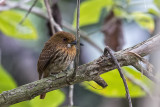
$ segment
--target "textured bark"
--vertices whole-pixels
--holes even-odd
[[[46,78],[27,84],[11,90],[7,91],[4,92],[0,94],[0,105],[9,105],[24,101],[29,100],[45,92],[47,92],[58,89],[64,87],[71,85],[69,84],[74,84],[79,83],[85,81],[96,80],[97,76],[106,72],[108,72],[116,68],[116,67],[113,63],[111,58],[110,57],[106,57],[103,55],[97,59],[89,63],[82,65],[77,68],[77,74],[74,81],[70,82],[68,82],[69,78],[72,77],[73,72],[74,70],[72,69],[68,71]],[[138,61],[138,60],[135,55],[129,54],[129,52],[133,52],[143,57],[147,55],[158,48],[159,46],[160,48],[160,36],[157,35],[133,47],[123,50],[119,51],[115,53],[115,56],[119,62],[120,65],[123,66],[132,65]],[[144,73],[148,78],[153,79],[150,73],[146,71]]]

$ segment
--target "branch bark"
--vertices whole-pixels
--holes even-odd
[[[61,88],[74,84],[79,83],[85,81],[90,81],[92,80],[101,74],[108,72],[116,68],[116,65],[113,63],[111,58],[108,58],[103,55],[97,59],[89,63],[82,65],[77,68],[77,74],[74,81],[73,81],[68,84],[68,78],[72,78],[72,75],[74,71],[74,69],[68,70],[70,71],[63,72],[54,76],[42,79],[19,87],[8,91],[4,91],[4,92],[0,94],[0,105],[9,105],[24,101],[29,100],[45,92],[47,92]],[[127,53],[129,52],[133,52],[143,57],[147,55],[158,48],[159,46],[160,48],[160,35],[157,35],[137,45],[127,49],[119,51],[114,54],[118,61],[120,65],[120,66],[124,66],[131,65],[134,63],[138,62],[138,59],[134,56],[130,54]],[[145,71],[144,73],[149,79],[151,74],[149,72]]]

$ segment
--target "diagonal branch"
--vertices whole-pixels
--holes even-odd
[[[93,80],[96,76],[110,71],[116,68],[115,64],[113,64],[111,58],[108,58],[103,55],[97,59],[89,63],[82,65],[77,68],[77,74],[74,80],[68,84],[68,83],[67,79],[72,77],[73,72],[74,70],[72,69],[63,74],[63,72],[55,76],[42,79],[19,87],[8,91],[6,91],[0,94],[0,105],[9,105],[24,101],[29,100],[45,92],[47,92],[58,89],[64,87],[71,85],[69,84],[74,84],[79,83],[85,81],[89,81]],[[135,53],[143,57],[154,51],[159,47],[160,47],[160,35],[157,35],[133,47],[131,47],[127,49],[119,51],[114,54],[120,65],[121,66],[123,66],[132,65],[132,64],[137,62],[139,60],[132,55],[128,54],[126,54],[130,51]],[[145,75],[150,78],[149,76],[150,74],[149,72],[145,71],[144,74]],[[155,76],[154,79],[156,79]]]

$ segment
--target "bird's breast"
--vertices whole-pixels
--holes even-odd
[[[59,49],[59,51],[51,61],[51,64],[50,62],[48,69],[49,67],[49,72],[52,73],[58,73],[62,71],[67,69],[67,68],[74,59],[76,54],[76,49],[65,49],[67,50],[63,49]]]

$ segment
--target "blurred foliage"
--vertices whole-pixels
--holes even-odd
[[[160,8],[160,0],[154,0],[154,2],[157,6],[158,7]]]
[[[113,11],[115,16],[121,18],[127,18],[128,17],[128,13],[125,11],[124,10],[124,9],[119,7],[115,7],[114,9],[113,7]]]
[[[102,15],[105,17],[111,10],[112,9],[116,17],[122,19],[127,19],[127,21],[134,21],[140,25],[141,27],[146,29],[150,31],[151,33],[154,29],[154,20],[152,15],[151,14],[158,16],[159,16],[159,11],[155,10],[155,8],[149,8],[147,12],[136,11],[130,12],[128,11],[127,7],[129,7],[130,3],[131,0],[85,0],[81,3],[80,10],[80,26],[82,27],[96,24],[101,21],[102,22],[103,22]],[[37,32],[43,36],[48,34],[44,34],[44,31],[48,32],[47,31],[43,29],[48,27],[44,26],[40,26],[42,25],[41,20],[39,21],[39,25],[36,26],[40,27],[39,31],[33,26],[34,21],[37,25],[37,21],[35,17],[32,22],[27,18],[23,24],[21,26],[19,23],[24,16],[24,14],[14,10],[8,10],[10,11],[6,11],[0,12],[0,29],[5,35],[16,38],[21,39],[37,39],[38,35]],[[113,71],[102,74],[101,77],[107,82],[109,86],[107,88],[103,89],[94,82],[93,81],[89,82],[89,86],[87,82],[82,83],[83,86],[87,89],[95,93],[108,97],[125,97],[125,90],[122,79],[121,78],[118,71],[117,70],[113,70]],[[56,91],[49,92],[44,100],[40,100],[38,96],[32,100],[23,102],[10,106],[11,107],[44,107],[56,107],[60,105],[64,101],[65,97],[65,96],[60,90],[56,90]],[[14,81],[10,75],[0,66],[0,77],[1,75],[0,82],[0,93],[4,91],[12,89],[17,87],[16,83]],[[149,79],[142,75],[141,73],[134,69],[129,67],[123,67],[125,71],[126,72],[130,73],[133,77],[139,81],[144,85],[150,90],[152,83]],[[129,87],[130,93],[132,97],[140,97],[146,95],[146,94],[142,89],[127,78],[127,82]],[[160,8],[160,0],[154,0],[155,5]],[[76,26],[76,10],[74,13],[74,18],[73,25]],[[45,9],[44,3],[41,1],[41,6],[44,11]],[[124,4],[128,4],[125,7]],[[97,89],[92,88],[96,87]],[[103,90],[98,90],[98,89],[102,89]],[[90,28],[93,26],[89,26]],[[92,87],[90,85],[94,86]],[[97,29],[97,24],[96,27]]]
[[[31,101],[25,101],[20,103],[19,103],[9,106],[12,107],[38,107],[36,106],[32,106],[30,102]]]
[[[18,103],[14,105],[9,106],[12,107],[57,107],[64,102],[65,96],[60,90],[54,90],[56,91],[48,92],[45,99],[43,100],[39,99],[39,96],[36,97],[30,101],[26,101],[19,103]],[[7,73],[1,65],[0,66],[0,77],[1,75],[0,82],[1,80],[0,85],[0,93],[2,93],[4,91],[10,90],[17,87],[16,83],[15,82],[11,76]]]
[[[153,32],[155,27],[153,17],[149,14],[147,14],[139,12],[135,12],[133,13],[132,14],[132,15],[135,21],[142,27],[147,29],[151,32]]]
[[[39,96],[38,96],[32,100],[31,101],[32,106],[30,107],[59,107],[59,105],[63,103],[65,98],[64,92],[63,94],[60,90],[54,90],[56,91],[49,92],[47,93],[45,99],[43,100],[40,99]]]
[[[90,24],[94,24],[98,22],[101,14],[101,12],[103,8],[107,8],[107,7],[109,8],[112,4],[113,6],[113,0],[86,0],[86,1],[81,3],[80,8],[80,21],[79,25],[81,26],[85,26]],[[76,26],[76,12],[75,10],[73,25]]]
[[[6,72],[4,68],[0,65],[0,77],[1,75],[0,80],[0,93],[4,92],[2,91],[10,90],[17,87],[17,86],[12,77]]]
[[[41,98],[38,96],[31,100],[32,101],[27,101],[23,102],[10,106],[11,107],[57,107],[63,103],[65,99],[65,95],[59,90],[55,90],[55,91],[48,92],[46,95],[45,99],[41,100],[43,99],[39,99]]]
[[[148,9],[148,13],[139,11],[129,12],[128,10],[130,3],[130,1],[126,1],[122,0],[119,1],[115,0],[87,0],[83,2],[82,2],[80,6],[80,25],[81,27],[84,26],[92,25],[98,23],[100,21],[100,17],[102,13],[102,10],[105,8],[108,12],[106,13],[103,12],[103,14],[107,14],[111,9],[113,9],[114,14],[119,18],[130,20],[134,20],[136,22],[142,27],[150,31],[150,32],[154,30],[154,18],[150,15],[148,14],[150,13],[155,15],[159,15],[157,10],[154,8],[150,8]],[[73,25],[76,26],[76,12],[75,10]],[[159,0],[155,0],[156,4],[158,4]],[[125,4],[122,2],[126,2],[127,6],[122,5]],[[136,17],[131,17],[134,16],[135,16],[136,14]],[[149,24],[146,24],[147,23]]]
[[[102,74],[101,77],[107,82],[108,86],[106,88],[102,89],[102,87],[101,87],[93,81],[89,82],[83,82],[82,85],[87,89],[100,95],[108,97],[125,97],[126,93],[125,89],[124,84],[121,77],[120,76],[119,72],[116,68],[115,70],[113,70],[109,72]],[[138,71],[130,67],[124,67],[122,68],[126,71],[123,72],[128,72],[130,74],[137,80],[146,87],[149,89],[147,90],[151,90],[151,86],[152,84],[151,80],[150,80],[146,77],[144,76]],[[147,94],[140,88],[140,87],[133,83],[130,79],[125,76],[126,78],[129,89],[129,90],[131,97],[141,97]],[[96,88],[93,88],[94,86]],[[92,85],[93,87],[91,87]]]
[[[160,10],[156,10],[151,8],[149,10],[148,8],[148,13],[152,14],[156,16],[160,16]]]
[[[24,15],[17,11],[11,10],[7,11],[4,11],[0,12],[0,29],[5,35],[16,38],[21,39],[36,39],[37,37],[37,32],[35,28],[32,23],[31,23],[29,19],[26,19],[23,24],[19,24],[22,19],[24,16]]]

